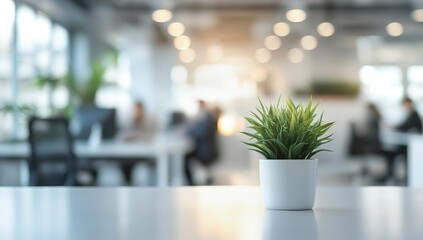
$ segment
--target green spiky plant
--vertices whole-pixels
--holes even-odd
[[[295,105],[289,97],[283,107],[280,102],[280,98],[276,104],[265,107],[259,98],[260,105],[256,107],[256,112],[251,112],[252,117],[245,117],[246,121],[250,124],[249,128],[253,130],[253,133],[245,132],[242,133],[250,137],[250,142],[243,142],[251,148],[249,149],[259,153],[269,160],[274,159],[309,159],[319,152],[330,150],[319,148],[332,140],[332,134],[326,135],[327,131],[333,126],[334,122],[330,122],[326,123],[322,120],[323,114],[319,116],[315,113],[319,103],[314,105],[311,98],[306,106],[301,104]]]

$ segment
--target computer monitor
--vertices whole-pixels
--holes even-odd
[[[108,108],[102,108],[91,105],[83,105],[76,110],[73,123],[75,130],[75,136],[77,139],[88,140],[93,126],[94,124],[99,123],[102,128],[102,139],[111,139],[115,137],[117,131],[116,122],[116,110]]]

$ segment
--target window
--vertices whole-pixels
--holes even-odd
[[[41,88],[36,86],[36,81],[39,75],[64,76],[68,70],[68,32],[64,27],[51,21],[47,16],[40,12],[37,12],[24,4],[21,4],[17,12],[17,26],[18,40],[17,44],[18,56],[17,60],[18,86],[18,95],[17,97],[19,105],[30,105],[36,107],[37,112],[42,113],[53,101],[59,103],[64,107],[68,101],[66,92],[59,88],[54,91],[50,91],[48,87]],[[11,77],[13,68],[12,56],[13,27],[15,15],[15,8],[14,1],[10,0],[0,0],[0,14],[1,18],[0,25],[0,107],[10,106],[12,97],[12,81]],[[9,107],[6,107],[7,111],[1,111],[0,122],[0,138],[11,136],[12,118]],[[26,124],[22,116],[20,116],[18,129],[26,129]],[[21,138],[26,133],[22,133]]]
[[[67,90],[59,87],[55,89],[51,89],[47,86],[36,86],[36,81],[39,76],[45,76],[62,77],[68,72],[68,32],[64,27],[51,21],[47,16],[40,12],[36,12],[28,6],[22,5],[18,10],[18,43],[19,61],[18,66],[19,88],[19,94],[18,98],[20,104],[35,104],[38,112],[42,114],[49,110],[50,103],[55,103],[55,107],[65,107],[68,101],[68,97]]]
[[[14,10],[14,2],[11,0],[2,0],[0,3],[0,14],[1,18],[0,25],[0,84],[1,88],[0,95],[0,104],[4,104],[11,99],[11,81],[10,81],[12,65],[11,62],[11,54],[12,32],[15,8]]]
[[[407,71],[407,75],[408,81],[407,91],[411,99],[415,100],[413,101],[418,101],[423,99],[423,67],[422,65],[418,65],[416,66],[410,66]]]
[[[399,102],[403,96],[403,92],[404,88],[402,82],[402,72],[400,67],[396,66],[363,66],[360,70],[359,74],[362,86],[362,93],[366,99],[373,102],[394,103]]]

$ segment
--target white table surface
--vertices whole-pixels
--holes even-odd
[[[408,146],[408,163],[407,167],[408,179],[408,185],[412,187],[423,187],[423,135],[419,135],[421,136],[416,136],[412,137]]]
[[[0,188],[0,239],[28,240],[51,239],[100,239],[104,240],[115,239],[212,239],[291,239],[322,239],[326,240],[337,239],[355,240],[400,239],[412,240],[423,239],[423,189],[411,189],[394,187],[364,188],[318,188],[314,211],[273,211],[263,209],[259,187],[186,187],[184,188]]]
[[[102,141],[99,145],[91,146],[86,142],[75,142],[75,152],[78,157],[83,158],[108,159],[118,160],[128,158],[152,158],[157,161],[158,180],[159,186],[166,186],[170,184],[170,172],[174,177],[174,185],[183,185],[183,159],[186,153],[193,146],[188,138],[175,134],[163,134],[157,136],[153,141]],[[10,142],[8,143],[0,143],[0,159],[27,159],[30,154],[30,148],[28,142]]]

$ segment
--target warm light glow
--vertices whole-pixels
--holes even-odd
[[[392,22],[386,26],[386,30],[389,35],[394,37],[398,37],[398,36],[402,35],[404,30],[402,24],[401,24],[397,22]]]
[[[217,62],[221,60],[223,56],[224,53],[223,50],[220,46],[214,45],[212,46],[210,46],[207,50],[207,56],[209,60],[213,62]]]
[[[251,77],[254,81],[258,82],[262,82],[267,80],[267,75],[268,77],[267,70],[263,68],[257,68],[253,70],[251,74]]]
[[[218,120],[218,133],[224,136],[230,136],[236,133],[241,131],[245,128],[244,123],[241,119],[240,117],[235,114],[227,114],[220,116]]]
[[[299,22],[303,22],[306,18],[307,16],[305,11],[300,9],[291,9],[293,10],[289,10],[286,14],[286,17],[289,21],[297,23]]]
[[[172,36],[176,37],[181,35],[184,34],[185,30],[185,26],[181,23],[179,22],[173,22],[175,23],[171,23],[168,27],[168,33]]]
[[[317,28],[318,33],[322,36],[324,37],[328,37],[333,35],[335,33],[335,29],[334,25],[328,22],[324,22],[320,24],[319,24]]]
[[[412,18],[415,20],[413,21],[419,22],[423,22],[423,9],[417,9],[412,12]]]
[[[304,54],[302,50],[297,48],[292,48],[288,53],[288,58],[291,63],[299,63],[303,60],[304,56]]]
[[[317,40],[314,36],[308,35],[309,36],[304,36],[301,40],[301,46],[306,50],[312,50],[316,48],[318,44]]]
[[[155,22],[164,23],[170,21],[173,15],[172,12],[166,9],[157,9],[159,10],[155,10],[152,14],[152,18]]]
[[[290,28],[288,24],[283,22],[278,22],[280,23],[276,23],[273,27],[273,30],[274,34],[281,37],[286,36],[290,33]]]
[[[264,48],[261,48],[256,51],[255,55],[257,62],[262,63],[266,63],[270,61],[271,59],[271,55],[270,51]]]
[[[265,41],[264,44],[267,49],[272,50],[276,50],[280,48],[282,43],[281,42],[280,38],[276,36],[272,35],[265,37]]]
[[[189,48],[191,44],[191,41],[189,37],[184,35],[183,35],[176,37],[174,40],[174,45],[176,49],[180,50],[184,50]]]
[[[188,73],[187,68],[181,65],[175,65],[171,70],[171,74],[170,72],[171,78],[171,80],[175,83],[186,83],[188,78]]]
[[[190,63],[194,61],[196,56],[196,54],[194,50],[189,48],[181,51],[180,50],[179,57],[180,61],[184,62],[185,63]]]

